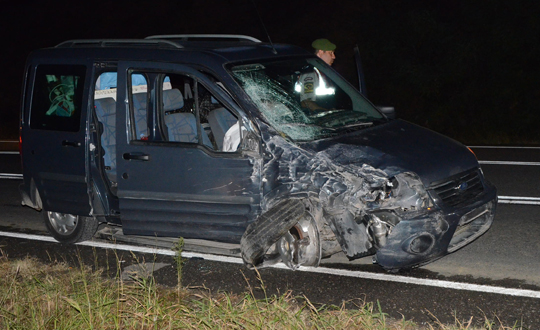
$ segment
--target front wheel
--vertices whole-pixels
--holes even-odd
[[[321,259],[321,247],[318,226],[312,215],[306,210],[304,214],[297,224],[291,228],[288,232],[279,239],[277,243],[277,249],[284,264],[293,270],[298,268],[300,266],[318,266]]]
[[[88,217],[69,214],[56,212],[46,211],[44,210],[43,214],[46,227],[53,237],[58,241],[62,243],[75,243],[91,239],[97,230],[98,222],[94,217]]]
[[[251,267],[265,267],[280,261],[292,269],[296,269],[300,266],[318,266],[321,258],[321,245],[317,223],[310,211],[312,204],[296,199],[288,199],[280,202],[263,214],[254,222],[249,225],[241,239],[241,251],[244,262]]]

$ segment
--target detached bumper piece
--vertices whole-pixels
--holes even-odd
[[[491,226],[493,221],[496,204],[496,200],[488,203],[462,216],[451,240],[447,251],[450,253],[455,251],[468,244],[486,232]]]
[[[386,245],[380,248],[376,254],[377,263],[387,270],[394,270],[415,267],[428,263],[447,254],[455,251],[468,244],[486,232],[492,224],[496,208],[497,198],[491,200],[460,216],[455,213],[445,214],[441,212],[435,212],[424,218],[416,218],[412,220],[402,221],[394,227],[388,236]]]

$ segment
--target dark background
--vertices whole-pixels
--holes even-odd
[[[300,0],[280,1],[242,0],[131,1],[119,0],[111,2],[79,1],[27,1],[12,2],[0,11],[0,29],[4,46],[0,56],[3,74],[0,83],[0,138],[16,138],[24,62],[29,52],[34,49],[53,46],[67,39],[100,38],[142,38],[149,35],[211,33],[244,34],[267,40],[257,16],[256,6],[274,43],[295,44],[311,51],[311,43],[314,39],[324,37],[337,44],[335,69],[353,83],[357,84],[353,53],[354,44],[359,44],[369,97],[375,104],[395,106],[399,117],[450,136],[468,144],[540,144],[540,64],[540,1],[532,0],[387,0],[370,0],[314,1]]]

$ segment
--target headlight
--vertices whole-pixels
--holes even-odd
[[[405,172],[397,175],[390,181],[392,185],[389,198],[386,199],[385,206],[381,208],[391,207],[396,210],[407,211],[429,210],[433,205],[432,201],[425,189],[423,184],[420,179],[415,173],[409,172]]]

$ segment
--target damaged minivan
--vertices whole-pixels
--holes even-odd
[[[294,270],[300,266],[318,266],[322,259],[343,252],[350,260],[370,256],[384,269],[393,270],[422,265],[459,249],[487,231],[492,223],[497,202],[496,189],[485,179],[474,154],[467,147],[434,132],[384,114],[321,59],[298,47],[263,43],[251,37],[231,35],[165,35],[133,40],[73,40],[33,52],[27,60],[21,117],[20,135],[24,182],[20,188],[23,204],[41,211],[48,230],[59,242],[72,243],[92,238],[100,222],[121,226],[124,235],[194,238],[239,244],[242,258],[250,268],[282,262]],[[310,83],[315,75],[324,76],[325,84],[316,88]],[[308,106],[304,93],[314,93]]]

